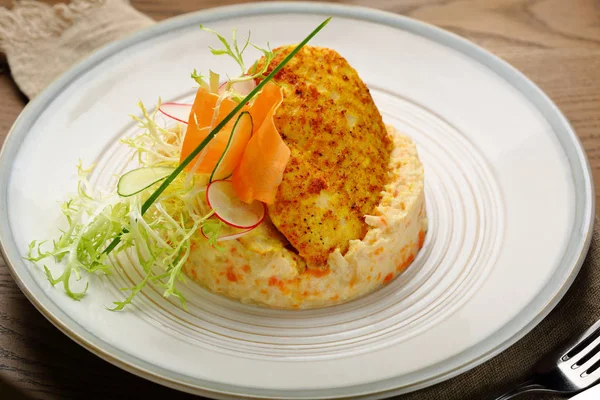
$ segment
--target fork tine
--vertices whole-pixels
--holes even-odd
[[[600,352],[600,337],[596,337],[593,341],[587,342],[585,347],[581,346],[581,347],[577,353],[567,360],[571,367],[571,369],[578,369],[582,367],[592,358],[598,353]]]
[[[600,351],[596,351],[596,353],[582,365],[579,369],[581,371],[580,376],[583,378],[590,376],[596,376],[596,375],[600,376],[600,372],[597,374],[593,374],[598,370],[598,366],[600,366]]]
[[[561,357],[562,361],[566,361],[571,359],[576,356],[581,354],[582,350],[587,349],[600,335],[600,320],[591,326],[578,337],[575,342],[572,342],[569,348],[566,349],[563,356]]]

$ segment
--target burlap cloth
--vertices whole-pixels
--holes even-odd
[[[0,8],[0,50],[7,58],[14,80],[27,97],[33,98],[65,70],[92,52],[106,44],[152,24],[152,20],[133,9],[126,0],[74,0],[69,4],[51,6],[34,1],[18,1],[11,10]],[[600,271],[598,267],[600,252],[599,232],[595,232],[587,259],[573,285],[565,297],[550,315],[523,339],[498,356],[466,373],[440,384],[411,394],[397,397],[402,400],[455,400],[486,399],[512,382],[523,378],[539,358],[560,343],[583,331],[600,317]],[[522,395],[521,399],[559,399],[556,395]]]

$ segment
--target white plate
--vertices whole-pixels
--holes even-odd
[[[169,386],[214,397],[259,396],[279,398],[378,397],[415,390],[456,375],[501,352],[535,326],[561,298],[576,275],[589,244],[594,211],[594,195],[589,166],[577,137],[555,105],[533,84],[512,67],[458,36],[404,17],[362,8],[316,4],[272,3],[214,9],[169,20],[105,48],[67,72],[27,106],[8,136],[0,160],[0,230],[4,254],[20,287],[41,312],[75,341],[102,357],[130,371]],[[252,30],[253,42],[276,45],[299,42],[329,14],[335,18],[310,44],[333,47],[349,60],[369,86],[385,120],[415,138],[425,167],[430,230],[424,247],[414,264],[397,280],[373,294],[341,306],[311,311],[274,311],[245,306],[211,294],[191,284],[184,288],[191,302],[189,313],[162,298],[157,290],[148,289],[128,312],[112,313],[104,309],[120,293],[115,289],[136,276],[121,272],[110,280],[92,279],[89,295],[78,304],[51,287],[40,270],[22,260],[30,240],[55,236],[60,215],[57,203],[74,190],[75,166],[80,157],[85,164],[100,163],[94,178],[101,185],[109,181],[113,172],[122,169],[127,152],[114,145],[119,138],[135,131],[127,114],[135,113],[138,98],[152,105],[160,95],[164,101],[190,100],[194,92],[190,70],[236,72],[231,61],[211,56],[206,47],[216,39],[197,28],[201,22],[221,32]]]

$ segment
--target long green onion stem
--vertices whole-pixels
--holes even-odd
[[[265,84],[269,82],[310,40],[330,22],[331,17],[325,20],[316,28],[285,57],[244,99],[210,132],[207,136],[180,164],[161,184],[148,198],[143,204],[141,210],[142,216],[173,181],[186,167],[191,161],[195,159],[206,146],[227,123],[254,97],[261,91]],[[121,234],[113,239],[111,243],[106,248],[103,253],[108,254],[117,247],[120,242]]]

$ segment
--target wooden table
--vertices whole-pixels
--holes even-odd
[[[596,0],[351,0],[337,2],[366,5],[405,15],[434,24],[461,35],[488,49],[517,67],[541,87],[560,107],[572,124],[582,141],[591,163],[596,183],[600,181],[600,2]],[[139,398],[154,395],[170,399],[184,399],[192,397],[157,385],[131,375],[103,361],[77,345],[52,326],[27,300],[13,281],[4,263],[0,258],[0,374],[6,380],[38,399],[112,399]],[[139,10],[158,20],[203,8],[245,2],[234,0],[132,0],[132,4]],[[4,139],[12,124],[25,105],[27,100],[13,83],[7,66],[0,63],[0,143]],[[9,7],[13,0],[0,0],[0,6]],[[0,386],[0,398],[14,398],[3,393]]]

